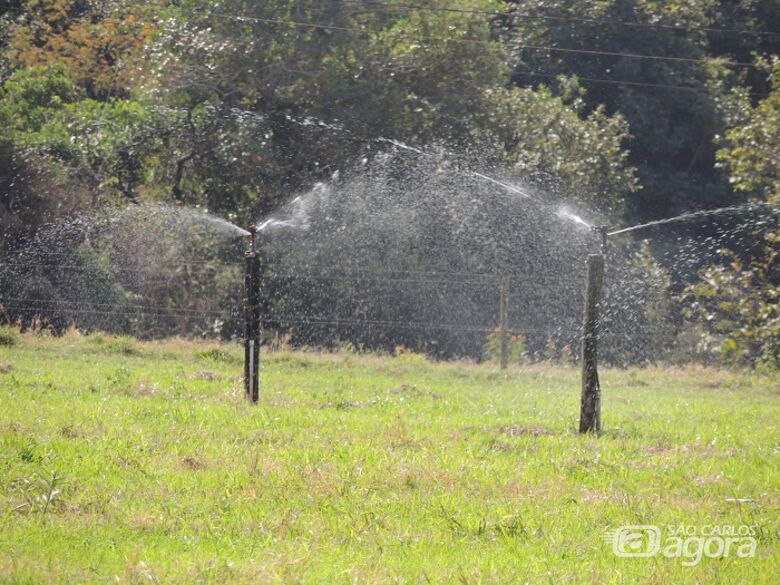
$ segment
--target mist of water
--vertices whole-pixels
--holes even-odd
[[[285,208],[282,213],[266,219],[259,223],[257,227],[258,232],[272,232],[281,229],[302,229],[304,230],[309,228],[307,208],[308,199],[323,193],[326,190],[324,184],[317,184],[308,196],[309,197],[299,196],[295,197]]]
[[[561,207],[556,212],[557,216],[566,219],[570,220],[577,224],[589,229],[593,229],[592,225],[571,211],[566,207]]]
[[[400,344],[439,356],[481,356],[484,343],[497,322],[500,279],[510,278],[510,329],[527,354],[575,355],[580,333],[585,257],[599,245],[591,227],[604,219],[587,210],[574,209],[563,195],[526,182],[509,169],[476,170],[447,153],[445,157],[389,139],[376,139],[387,149],[301,194],[258,223],[264,274],[262,288],[264,327],[288,335],[296,344],[331,345],[347,342],[358,347],[390,349]],[[248,231],[197,208],[145,205],[78,217],[47,227],[0,265],[0,308],[10,320],[45,317],[50,322],[149,335],[240,333],[242,238]],[[616,363],[640,360],[656,351],[651,344],[676,344],[677,313],[659,301],[679,295],[701,267],[719,261],[719,252],[726,247],[747,254],[756,244],[756,231],[776,225],[777,216],[765,208],[733,208],[693,213],[610,232],[615,236],[658,225],[649,249],[626,237],[610,247],[602,315],[604,359]],[[305,124],[329,131],[343,131],[308,120]]]
[[[29,326],[39,322],[56,330],[75,324],[84,329],[100,329],[150,337],[175,334],[220,334],[225,323],[238,319],[241,247],[237,238],[249,235],[247,231],[202,209],[171,205],[141,204],[80,214],[43,226],[33,238],[19,246],[14,253],[0,260],[0,313],[7,320]]]
[[[478,355],[488,331],[496,324],[499,278],[506,275],[511,281],[510,319],[514,334],[524,337],[528,352],[543,352],[551,342],[558,351],[576,346],[579,338],[585,258],[600,242],[586,217],[602,221],[597,215],[577,212],[568,203],[534,185],[533,197],[517,178],[499,180],[414,148],[387,142],[395,147],[341,178],[319,185],[267,220],[270,230],[267,290],[276,290],[267,326],[288,331],[301,343],[328,344],[341,336],[372,347],[405,344],[438,355]],[[701,266],[718,261],[721,248],[750,249],[750,236],[768,220],[754,215],[736,223],[728,213],[688,214],[685,219],[708,220],[707,237],[681,231],[656,234],[651,248],[658,262],[635,242],[611,246],[603,318],[605,359],[622,362],[661,352],[648,348],[659,339],[671,347],[674,315],[668,307]],[[669,299],[663,309],[652,309],[659,299]]]
[[[672,217],[653,221],[624,228],[609,232],[607,235],[611,236],[623,234],[658,226],[661,226],[673,223],[686,223],[714,216],[722,215],[750,213],[763,207],[771,206],[772,204],[764,202],[758,202],[749,204],[735,206],[731,206],[708,210],[700,210],[688,212]]]

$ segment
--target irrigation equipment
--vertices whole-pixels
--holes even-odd
[[[600,243],[601,247],[600,252],[602,255],[606,255],[608,246],[608,237],[610,234],[611,227],[607,225],[598,225],[591,228],[591,229],[600,236]]]
[[[249,248],[245,256],[245,297],[244,301],[245,317],[245,353],[244,384],[247,401],[251,404],[256,404],[259,400],[259,356],[261,327],[260,322],[259,291],[259,259],[256,241],[257,227],[252,224],[249,228]]]

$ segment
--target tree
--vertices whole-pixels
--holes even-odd
[[[770,202],[780,202],[780,58],[775,57],[770,61],[764,61],[759,64],[767,71],[771,89],[770,94],[752,109],[746,98],[741,101],[743,107],[741,124],[730,129],[721,141],[722,147],[717,154],[719,164],[729,172],[731,182],[736,190],[751,193],[759,196]]]
[[[190,1],[173,10],[159,41],[172,57],[160,71],[168,106],[177,109],[181,122],[170,134],[168,151],[175,155],[161,166],[174,197],[206,203],[209,208],[232,214],[248,207],[261,215],[279,204],[281,200],[379,150],[377,138],[386,137],[420,145],[444,145],[448,150],[480,152],[479,159],[502,166],[509,162],[515,173],[550,178],[564,190],[600,209],[614,211],[636,186],[621,146],[627,131],[620,118],[599,110],[588,115],[580,102],[556,98],[547,91],[505,90],[510,72],[505,46],[496,35],[496,23],[486,15],[475,15],[468,10],[500,11],[503,3],[488,0],[460,5],[439,1],[417,8],[395,1],[375,10],[358,10],[344,6],[282,0],[262,4],[233,0],[215,8],[209,3]]]
[[[619,112],[628,123],[630,135],[628,163],[636,168],[641,188],[628,199],[626,221],[634,223],[671,216],[690,209],[725,206],[740,198],[731,190],[725,174],[716,169],[713,137],[725,131],[727,122],[721,106],[733,87],[746,86],[760,92],[765,87],[752,68],[743,66],[753,51],[778,51],[777,36],[758,33],[762,30],[778,30],[778,11],[769,7],[772,2],[731,1],[649,2],[638,0],[533,0],[508,2],[513,8],[507,27],[507,41],[513,52],[513,82],[527,88],[543,81],[563,95],[567,88],[559,88],[556,80],[560,75],[575,76],[588,90],[584,97],[588,110],[604,107],[607,113]]]
[[[687,288],[684,300],[690,302],[687,317],[703,324],[720,342],[720,347],[725,357],[741,363],[763,363],[776,367],[780,366],[780,231],[775,229],[755,234],[760,241],[756,251],[747,261],[734,251],[722,250],[724,264],[711,266],[701,272],[698,283]],[[769,73],[771,94],[752,108],[744,98],[741,123],[728,131],[721,143],[723,147],[718,152],[718,161],[729,173],[734,188],[764,199],[770,205],[780,204],[780,59],[775,58],[760,64]]]
[[[27,147],[26,142],[28,137],[40,131],[55,115],[80,97],[78,89],[66,73],[64,66],[58,65],[54,67],[23,70],[6,79],[0,89],[0,124],[5,130],[0,139],[0,224],[3,228],[2,245],[10,246],[23,235],[32,235],[37,227],[65,209],[70,210],[78,206],[84,191],[54,171],[46,160]]]
[[[759,363],[774,367],[780,367],[780,235],[776,232],[768,232],[763,235],[764,241],[757,254],[744,263],[735,252],[725,250],[722,254],[727,263],[723,265],[715,265],[702,270],[698,283],[687,287],[683,298],[686,303],[685,315],[689,319],[703,325],[719,346],[723,358],[733,362],[752,365]]]
[[[598,108],[587,113],[579,87],[575,84],[571,86],[573,93],[569,99],[556,97],[544,86],[535,90],[519,88],[489,90],[480,111],[482,115],[475,133],[489,133],[498,143],[497,149],[502,160],[509,162],[512,167],[531,180],[538,178],[548,189],[552,184],[566,201],[581,204],[593,212],[598,212],[614,221],[620,217],[626,196],[636,190],[637,186],[633,168],[626,164],[628,153],[622,148],[629,135],[627,125],[620,115],[608,116],[603,108]]]
[[[141,8],[130,2],[92,2],[88,0],[23,0],[11,12],[17,17],[5,20],[2,27],[5,31],[6,43],[5,56],[13,69],[56,64],[64,65],[73,79],[84,89],[90,98],[104,100],[114,97],[127,97],[136,80],[138,60],[142,49],[152,36],[155,27],[145,17],[147,8]]]
[[[148,109],[139,102],[128,100],[115,100],[100,102],[83,96],[83,92],[70,77],[64,64],[20,69],[8,79],[0,92],[0,119],[6,119],[14,147],[28,159],[43,159],[54,169],[61,171],[83,185],[92,185],[93,204],[99,194],[109,195],[114,189],[129,199],[136,199],[138,187],[146,180],[146,160],[156,153],[158,125],[154,109]]]

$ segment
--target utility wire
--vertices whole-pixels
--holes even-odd
[[[242,260],[226,260],[222,259],[202,260],[180,260],[170,259],[164,262],[160,262],[155,260],[155,264],[159,266],[172,265],[184,265],[188,266],[193,265],[205,265],[210,266],[222,264],[235,265],[244,263]],[[50,257],[54,257],[73,258],[85,260],[92,259],[84,254],[46,251],[40,252],[36,250],[35,255],[31,260],[44,259]],[[11,261],[15,259],[21,262],[25,260],[23,256],[10,256]],[[104,256],[91,257],[100,260],[107,258]],[[109,255],[108,259],[113,259]]]
[[[16,297],[0,298],[0,305],[6,301],[21,303],[33,303],[46,305],[83,307],[81,306],[98,307],[113,307],[117,303],[106,303],[86,301],[76,301],[57,299],[20,298]],[[165,312],[173,312],[207,314],[229,314],[231,311],[210,309],[195,309],[168,307],[159,305],[155,306],[143,305],[119,305],[127,310],[151,310]],[[63,309],[64,312],[69,309]]]
[[[579,49],[527,44],[518,44],[508,43],[510,47],[530,50],[593,55],[640,59],[646,59],[689,63],[708,64],[712,61],[718,60],[714,58],[712,60],[671,56],[666,56],[609,51],[585,49]],[[756,64],[744,62],[727,61],[725,64],[733,66],[756,68]]]
[[[339,273],[336,266],[334,272],[326,272],[330,267],[325,266],[320,272],[278,273],[269,272],[261,276],[262,282],[285,280],[312,280],[328,282],[367,282],[401,284],[450,285],[457,285],[481,287],[494,285],[500,277],[508,277],[519,281],[530,278],[536,283],[553,283],[560,284],[562,280],[570,278],[570,274],[560,274],[544,275],[515,272],[487,273],[453,272],[414,270],[383,271],[373,270],[360,270],[350,273]],[[142,272],[132,271],[130,272],[140,276],[136,281],[141,284],[171,284],[172,280],[177,283],[176,274],[167,279],[145,279]],[[71,270],[79,270],[89,268],[80,266],[66,266],[55,264],[29,264],[21,263],[14,266],[59,268]],[[649,280],[638,278],[624,278],[616,275],[615,282],[623,284],[635,283],[641,285],[647,284]],[[411,278],[394,276],[393,275],[413,274],[438,276],[441,278]],[[471,277],[463,279],[457,278],[445,279],[449,276],[462,276]],[[4,300],[28,300],[26,299],[12,299],[0,297],[0,303]],[[364,275],[381,275],[385,278]],[[124,269],[120,275],[129,273]],[[94,304],[87,301],[83,304]],[[197,275],[205,272],[196,272]]]
[[[204,316],[210,313],[198,311],[194,311],[187,313],[172,314],[172,313],[148,310],[128,311],[91,310],[81,309],[61,309],[59,312],[69,314],[86,314],[109,315],[138,316],[165,317],[169,318],[182,317]],[[47,307],[33,306],[7,305],[0,304],[0,310],[22,311],[33,313],[43,311]]]
[[[201,15],[208,16],[241,22],[257,22],[269,24],[277,24],[296,27],[362,33],[372,33],[391,32],[386,30],[373,29],[368,27],[348,27],[309,21],[286,20],[227,14],[203,11],[195,11]],[[663,60],[677,62],[686,62],[704,64],[709,64],[711,60],[691,58],[605,51],[556,47],[551,46],[509,43],[509,46],[516,49],[521,49],[618,57],[638,59]],[[412,36],[405,31],[400,31],[402,35],[422,41],[434,41],[451,42],[467,44],[475,44],[498,45],[497,41],[484,39],[455,38]],[[728,62],[729,65],[752,68],[756,68],[756,64],[741,62]]]
[[[54,268],[59,269],[91,271],[101,268],[97,266],[81,265],[71,265],[51,263],[6,262],[0,262],[0,266],[18,267]],[[193,266],[200,267],[199,272],[204,272],[219,268],[219,266],[205,263],[177,263],[168,265],[163,263],[154,265],[158,267],[173,266],[184,267]],[[122,267],[118,267],[117,272],[121,274],[134,273],[143,275],[146,272],[139,270],[130,270]]]
[[[353,276],[326,276],[310,274],[278,274],[264,277],[268,280],[282,279],[301,280],[333,281],[338,282],[374,282],[381,283],[385,282],[399,284],[456,285],[484,286],[491,281],[484,280],[441,280],[394,278],[384,278]]]
[[[262,320],[279,325],[291,324],[308,325],[329,325],[416,329],[423,330],[445,330],[487,333],[498,330],[498,325],[482,325],[468,326],[446,323],[430,323],[407,321],[373,320],[360,320],[340,318],[329,318],[309,317],[297,315],[292,316],[280,315],[265,315]],[[144,316],[173,318],[208,315],[212,313],[201,311],[191,311],[187,313],[173,314],[156,310],[151,308],[140,310],[126,310],[116,311],[81,309],[62,309],[61,313],[72,314],[104,315],[117,316]],[[528,329],[506,330],[509,335],[517,335],[535,333],[543,333],[548,336],[563,335],[563,331],[551,331],[547,329]],[[20,311],[33,313],[41,311],[46,307],[20,305],[0,305],[0,310]],[[568,331],[564,333],[576,333],[576,331]]]
[[[730,28],[706,27],[695,27],[656,23],[646,23],[630,21],[583,18],[567,16],[521,12],[513,8],[501,12],[484,10],[426,6],[411,4],[389,4],[385,2],[368,0],[340,0],[340,3],[361,6],[373,6],[377,10],[387,12],[399,10],[412,11],[422,11],[436,13],[453,13],[489,16],[525,18],[531,20],[544,20],[587,23],[603,25],[612,25],[639,28],[662,29],[673,30],[681,32],[704,32],[767,36],[780,36],[780,32]]]
[[[281,325],[286,324],[333,325],[373,326],[418,329],[433,329],[478,332],[492,332],[498,329],[499,325],[480,325],[468,326],[445,323],[429,323],[406,321],[366,320],[311,318],[302,318],[298,316],[269,315],[263,320]],[[563,334],[562,331],[551,331],[547,329],[534,329],[507,330],[507,334],[514,335],[528,333],[543,333],[547,335]],[[566,333],[576,333],[572,331]]]
[[[660,84],[645,82],[636,82],[625,80],[615,80],[599,78],[584,77],[574,74],[573,75],[577,80],[592,83],[600,83],[614,85],[642,87],[687,91],[704,95],[711,95],[701,87],[669,84]],[[513,75],[520,77],[537,77],[549,79],[557,79],[561,74],[537,73],[514,73]],[[764,94],[760,94],[755,92],[748,92],[749,95],[763,97]]]
[[[473,283],[484,284],[484,281],[429,279],[389,278],[372,278],[364,276],[359,273],[350,274],[330,275],[326,273],[303,273],[273,274],[267,274],[262,277],[268,279],[278,278],[301,279],[332,280],[405,282],[410,283],[414,282],[436,284],[441,284],[451,282]],[[94,267],[78,265],[63,265],[52,263],[0,263],[0,266],[6,266],[20,268],[32,267],[58,269],[77,271],[91,271]],[[469,273],[448,273],[432,271],[413,271],[418,274],[443,275],[468,275]],[[381,274],[385,275],[402,273],[405,271],[370,271],[365,274]],[[119,275],[128,274],[135,274],[142,277],[145,273],[141,271],[129,271],[125,269],[119,269]],[[483,274],[473,273],[471,276],[489,279],[496,279],[498,274]],[[196,274],[204,274],[206,270],[195,271]]]
[[[390,270],[383,271],[357,268],[354,272],[342,272],[341,267],[318,266],[318,272],[312,272],[305,270],[292,273],[280,273],[268,272],[261,278],[271,279],[275,278],[364,281],[369,280],[395,282],[417,282],[434,284],[438,283],[461,282],[465,284],[483,284],[488,281],[504,276],[521,278],[529,276],[525,273],[511,272],[489,272],[485,273],[461,271],[448,271],[412,269]],[[29,267],[89,271],[95,267],[79,265],[63,265],[55,263],[30,263],[18,262],[0,262],[0,267],[5,266],[17,268],[25,268]],[[142,277],[147,273],[140,270],[129,270],[121,267],[118,271],[118,276],[133,274]],[[399,277],[390,275],[414,274],[425,276],[437,276],[442,277],[437,279]],[[388,278],[370,278],[365,275],[382,275]],[[212,271],[203,269],[193,273],[202,274]],[[176,264],[176,266],[197,265],[197,263]],[[464,279],[449,279],[445,277],[471,277]],[[155,279],[154,282],[170,282],[166,279]],[[142,278],[143,282],[153,282],[148,280]],[[212,266],[216,269],[220,266]],[[175,274],[170,278],[176,278]]]
[[[490,272],[478,272],[443,270],[402,269],[394,270],[378,270],[355,267],[353,272],[343,272],[343,268],[337,266],[317,265],[316,268],[321,272],[311,273],[311,266],[291,267],[301,271],[290,276],[304,276],[308,274],[325,274],[328,270],[348,276],[355,275],[361,277],[366,274],[382,275],[401,274],[439,275],[444,277],[451,276],[466,276],[478,278],[497,278],[508,273]],[[156,267],[172,265],[173,266],[191,266],[204,265],[217,268],[222,264],[235,265],[243,264],[243,261],[231,261],[213,260],[215,261],[197,262],[192,261],[182,262],[172,261],[164,263],[155,262]],[[54,263],[26,262],[22,258],[16,257],[10,262],[0,262],[1,265],[24,267],[29,266],[41,267],[70,268],[74,267]],[[52,253],[47,252],[42,254],[36,254],[36,261],[42,256],[59,256],[77,258],[84,258],[80,254]],[[145,274],[141,271],[129,270],[122,268],[119,273],[134,272],[140,274]],[[89,266],[76,265],[75,267],[89,269]]]

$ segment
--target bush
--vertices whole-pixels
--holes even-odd
[[[603,363],[622,367],[632,364],[653,363],[669,359],[673,341],[676,333],[673,318],[674,300],[670,292],[672,283],[671,273],[654,259],[648,240],[643,240],[625,262],[617,263],[607,267],[604,295],[600,310],[600,333],[599,358]]]
[[[211,349],[199,351],[195,356],[200,359],[231,364],[235,363],[239,361],[235,356],[220,348]]]
[[[761,250],[746,263],[731,251],[725,250],[721,253],[726,263],[722,265],[711,266],[703,270],[697,283],[687,288],[681,299],[688,304],[683,314],[690,322],[698,324],[705,329],[706,333],[718,342],[722,358],[732,363],[780,367],[780,233],[767,233]]]
[[[19,333],[15,330],[9,327],[4,326],[0,328],[0,347],[11,347],[15,346],[18,342],[19,337]]]
[[[511,333],[507,333],[508,339],[508,363],[520,364],[528,361],[528,355],[525,336]],[[483,361],[492,362],[498,363],[500,361],[501,339],[501,332],[500,328],[494,328],[488,335],[485,343],[483,347]]]
[[[416,352],[402,346],[397,346],[394,350],[393,355],[398,362],[410,365],[422,365],[430,363],[428,359],[424,354]]]
[[[132,338],[124,336],[113,336],[100,333],[96,333],[88,336],[88,342],[98,349],[106,353],[116,353],[124,355],[138,355],[142,353],[137,342]]]

